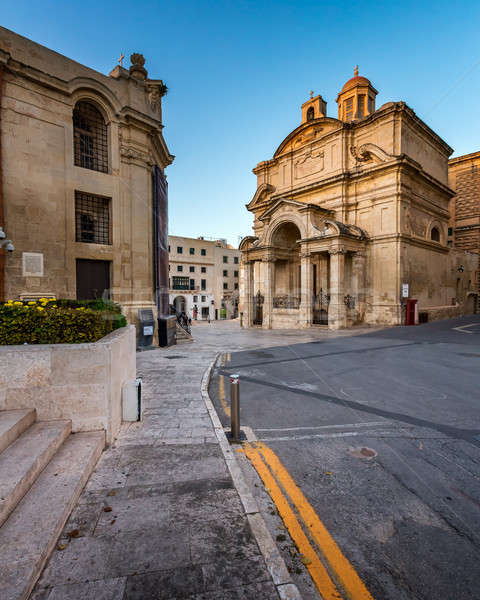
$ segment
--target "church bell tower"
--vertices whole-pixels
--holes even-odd
[[[301,109],[301,120],[302,124],[309,121],[313,121],[315,119],[326,117],[326,103],[323,99],[321,95],[313,96],[314,92],[312,90],[310,93],[310,99],[306,102],[302,104]]]
[[[371,115],[375,110],[375,99],[378,92],[367,78],[358,75],[358,66],[356,66],[354,72],[354,77],[347,81],[340,92],[337,97],[338,111],[338,119],[343,121],[350,122]]]

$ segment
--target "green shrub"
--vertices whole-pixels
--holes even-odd
[[[59,299],[54,302],[59,306],[70,308],[78,308],[82,307],[87,308],[98,311],[105,311],[110,312],[117,313],[121,314],[121,306],[109,300],[98,299],[86,300],[64,299]]]
[[[115,329],[126,325],[126,318],[117,312],[105,310],[95,310],[91,308],[59,306],[57,301],[48,301],[42,300],[38,302],[23,303],[10,301],[0,306],[0,345],[73,343],[94,342],[100,339]]]

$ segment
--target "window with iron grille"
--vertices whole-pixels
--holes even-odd
[[[110,224],[110,205],[111,199],[82,192],[75,191],[75,209],[76,231],[76,241],[81,242],[111,245]]]
[[[190,255],[194,255],[195,253],[195,248],[190,248],[189,251]]]
[[[108,172],[108,140],[107,127],[101,113],[95,106],[85,101],[81,101],[76,104],[73,113],[74,143],[74,164],[81,167],[103,172]]]
[[[201,279],[201,291],[206,290],[206,281],[205,279]]]
[[[190,266],[189,268],[189,272],[195,272],[195,266]]]
[[[177,271],[180,272],[184,271],[183,270],[183,265],[178,265],[177,267]]]
[[[234,259],[234,263],[237,264],[238,264],[239,261],[238,256],[235,256]]]
[[[239,272],[238,271],[234,271],[234,277],[238,277],[239,276]]]
[[[206,267],[201,266],[203,267],[201,267],[201,272],[204,273],[206,273]]]
[[[201,254],[202,256],[206,256],[206,249],[201,249]]]

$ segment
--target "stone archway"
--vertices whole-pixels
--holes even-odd
[[[184,296],[178,296],[174,298],[173,304],[174,306],[177,314],[181,314],[183,312],[187,313],[186,312],[186,300]]]
[[[295,223],[289,221],[279,224],[271,235],[271,244],[273,248],[275,261],[274,268],[273,279],[271,283],[273,301],[273,309],[299,309],[300,305],[302,284],[301,279],[301,271],[300,248],[297,242],[301,237],[301,233],[298,227]]]

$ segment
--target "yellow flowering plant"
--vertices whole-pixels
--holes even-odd
[[[54,298],[41,298],[37,300],[20,301],[16,300],[10,300],[0,305],[0,345],[9,344],[25,344],[70,343],[94,342],[115,329],[126,325],[126,319],[121,313],[120,306],[108,301],[98,300],[87,301],[67,300],[58,300]]]

